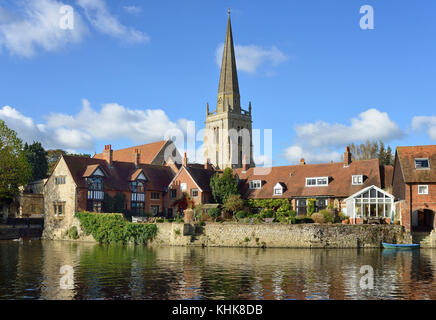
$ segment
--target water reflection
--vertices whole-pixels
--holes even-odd
[[[434,274],[436,265],[436,250],[404,251],[366,250],[248,249],[230,248],[192,248],[172,247],[152,248],[125,246],[32,241],[22,244],[15,242],[0,242],[0,299],[300,299],[436,299],[436,283]],[[60,268],[64,265],[71,265],[74,269],[74,289],[64,290],[60,288]],[[359,269],[364,265],[371,265],[374,271],[374,290],[362,290],[359,285],[362,275]]]

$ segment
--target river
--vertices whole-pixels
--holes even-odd
[[[0,241],[0,299],[235,299],[424,299],[436,299],[436,250],[426,249],[407,251],[393,251],[378,249],[329,249],[266,249],[169,247],[149,248],[141,246],[129,246],[47,241]]]

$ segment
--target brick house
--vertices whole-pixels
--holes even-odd
[[[406,229],[414,231],[432,231],[436,226],[434,217],[436,210],[436,145],[422,146],[397,147],[396,151],[392,185],[393,189],[392,193],[397,201],[401,223]]]
[[[66,225],[71,225],[74,213],[80,211],[103,212],[105,195],[110,195],[114,200],[116,196],[125,195],[125,211],[138,215],[145,213],[151,213],[155,215],[165,214],[166,209],[164,203],[167,187],[175,175],[173,169],[169,166],[146,164],[141,164],[137,153],[134,161],[128,162],[114,161],[111,156],[112,152],[107,152],[108,159],[101,159],[62,155],[44,186],[44,203],[45,223],[51,228]]]
[[[346,212],[346,204],[345,199],[365,188],[373,186],[383,189],[390,187],[389,182],[392,176],[392,167],[379,166],[379,159],[351,161],[351,151],[347,146],[343,162],[316,164],[306,164],[302,158],[299,165],[272,167],[270,173],[266,175],[256,175],[256,168],[244,168],[235,170],[240,182],[239,187],[244,199],[289,199],[294,209],[300,215],[307,214],[308,199],[315,199],[315,212],[331,206],[338,211]]]
[[[189,196],[192,201],[197,205],[213,202],[210,185],[210,181],[213,175],[217,172],[212,165],[208,161],[205,165],[197,164],[188,164],[188,160],[185,153],[181,167],[168,186],[168,193],[166,199],[166,206],[170,213],[167,215],[171,216],[178,209],[175,202],[182,197],[184,193]]]

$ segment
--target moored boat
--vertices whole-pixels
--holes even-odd
[[[420,244],[398,244],[382,243],[383,247],[387,249],[413,249],[420,248]]]

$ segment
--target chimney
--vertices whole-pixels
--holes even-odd
[[[348,167],[351,163],[352,161],[352,157],[351,153],[350,148],[351,147],[347,146],[344,154],[344,167]]]
[[[183,166],[187,167],[188,161],[187,157],[187,153],[185,151],[184,155],[183,162],[182,161]]]
[[[213,169],[212,168],[210,161],[210,160],[208,157],[204,165],[204,169],[209,170]]]
[[[247,171],[249,168],[249,164],[247,162],[247,155],[244,155],[242,163],[242,169],[243,171]]]
[[[136,168],[138,168],[140,163],[140,151],[139,149],[135,149],[134,153],[135,153],[134,163],[135,163]]]
[[[306,163],[304,158],[301,158],[300,161],[299,165],[300,164],[301,165],[305,165]]]
[[[111,145],[105,145],[105,148],[103,152],[104,158],[107,162],[109,167],[112,167],[113,155],[113,151],[111,147]]]

